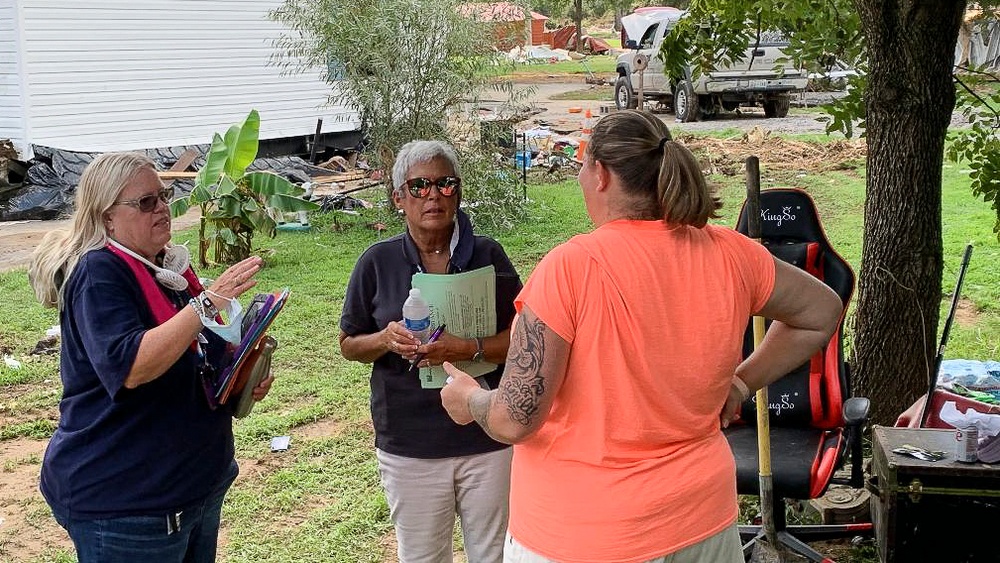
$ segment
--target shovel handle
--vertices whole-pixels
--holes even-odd
[[[749,237],[759,242],[761,238],[760,185],[759,159],[755,156],[749,156],[746,160],[746,202],[747,232]],[[759,471],[760,477],[770,479],[771,475],[771,463],[769,433],[768,399],[767,388],[763,387],[756,392],[756,401]],[[763,339],[765,331],[765,322],[763,317],[753,316],[753,325],[754,349],[758,347]]]

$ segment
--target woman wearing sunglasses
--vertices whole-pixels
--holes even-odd
[[[145,563],[214,562],[223,496],[236,475],[231,413],[224,407],[211,409],[200,376],[220,367],[227,343],[203,325],[253,285],[262,261],[254,256],[229,268],[206,290],[194,274],[185,247],[170,245],[171,222],[168,204],[173,192],[163,186],[150,159],[137,153],[111,153],[98,156],[85,170],[76,191],[75,211],[70,228],[49,233],[35,252],[28,275],[37,296],[44,306],[59,307],[61,334],[60,374],[63,386],[59,425],[50,441],[42,465],[40,488],[58,522],[69,532],[81,562],[141,561]],[[267,394],[273,378],[268,377],[253,392],[257,401]]]
[[[341,321],[340,346],[344,358],[373,364],[371,379],[371,405],[376,437],[376,455],[397,538],[399,560],[403,563],[438,563],[452,560],[452,538],[456,511],[461,519],[466,553],[471,563],[500,563],[506,527],[511,448],[489,438],[477,425],[461,426],[451,421],[442,406],[438,389],[422,389],[416,369],[409,362],[426,353],[419,365],[439,365],[445,361],[482,360],[501,365],[484,379],[492,387],[497,386],[509,344],[509,326],[514,315],[513,300],[522,284],[503,248],[489,237],[474,235],[469,218],[460,209],[462,182],[457,156],[451,147],[439,141],[412,141],[401,148],[394,164],[392,200],[405,217],[406,232],[374,244],[359,258],[348,284]],[[411,277],[417,273],[452,274],[493,265],[496,271],[497,334],[474,339],[460,338],[446,332],[434,343],[423,345],[401,323],[401,311],[411,286]]]

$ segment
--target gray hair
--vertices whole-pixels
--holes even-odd
[[[416,164],[429,162],[439,158],[448,162],[455,176],[462,177],[457,155],[453,148],[445,142],[434,140],[416,140],[405,143],[396,156],[392,171],[393,193],[400,195],[410,168]]]

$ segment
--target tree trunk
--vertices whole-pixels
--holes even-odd
[[[582,0],[575,0],[575,22],[577,34],[576,35],[576,51],[581,54],[583,54],[583,32],[582,21],[583,13]]]
[[[870,68],[865,96],[868,151],[864,238],[851,363],[853,368],[855,393],[872,399],[872,423],[893,424],[897,415],[927,390],[928,378],[934,365],[941,293],[942,260],[941,175],[945,136],[955,101],[952,68],[957,37],[966,2],[940,2],[932,0],[854,0],[868,41]]]

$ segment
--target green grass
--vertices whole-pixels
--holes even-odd
[[[593,87],[570,91],[557,94],[550,96],[550,100],[571,100],[594,101],[601,101],[614,102],[614,91],[612,86],[595,86]]]
[[[337,215],[337,231],[332,215],[315,215],[311,233],[280,233],[276,239],[258,239],[268,264],[258,277],[262,291],[291,286],[293,296],[271,332],[280,342],[274,358],[276,382],[271,393],[248,418],[236,422],[236,439],[242,474],[227,499],[224,510],[225,545],[220,560],[274,562],[313,561],[382,562],[386,539],[391,533],[388,510],[378,481],[368,407],[369,366],[346,361],[338,355],[338,325],[347,279],[359,254],[380,236],[367,226],[373,217]],[[989,208],[970,194],[968,172],[955,165],[945,165],[943,195],[945,270],[943,289],[951,293],[963,245],[971,239],[978,243],[962,295],[979,311],[973,324],[954,327],[947,357],[997,359],[1000,330],[1000,290],[994,265],[1000,257]],[[46,438],[53,432],[58,398],[58,363],[52,355],[28,359],[27,354],[59,318],[35,303],[23,270],[0,273],[0,289],[4,296],[0,348],[25,362],[20,371],[0,366],[0,420],[11,421],[0,430],[0,441],[16,437]],[[543,255],[556,244],[591,228],[575,179],[555,184],[529,186],[528,219],[511,232],[496,235],[525,279]],[[763,187],[796,186],[806,189],[817,201],[827,233],[837,250],[859,271],[864,197],[864,166],[815,175],[774,170],[762,161]],[[742,176],[712,176],[726,202],[718,223],[732,226],[743,198]],[[271,436],[291,435],[291,450],[271,454],[268,445]],[[35,561],[72,560],[68,554],[49,550]],[[194,240],[194,229],[176,234],[175,241]],[[218,268],[200,274],[218,275]]]
[[[565,74],[587,74],[588,70],[596,74],[611,74],[615,73],[616,58],[609,55],[590,55],[581,61],[558,61],[553,63],[542,61],[532,62],[516,65],[512,77],[516,81],[518,76],[544,74],[550,75]]]

